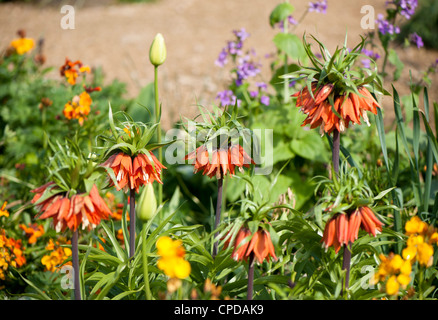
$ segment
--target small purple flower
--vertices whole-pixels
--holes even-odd
[[[399,7],[400,5],[401,11],[400,13],[407,19],[410,19],[413,14],[415,13],[415,10],[418,5],[418,0],[400,0]]]
[[[239,64],[237,65],[236,72],[237,74],[236,85],[239,86],[243,83],[243,80],[250,78],[248,77],[253,77],[260,73],[260,70],[256,64],[251,61],[250,60],[248,55],[239,59]]]
[[[383,14],[378,14],[376,23],[377,21],[379,31],[382,35],[389,34],[396,34],[400,33],[400,28],[391,24],[386,20],[384,20]]]
[[[228,60],[227,59],[228,53],[226,49],[224,48],[223,48],[218,57],[216,61],[215,60],[215,65],[220,66],[218,67],[223,67],[227,64]]]
[[[255,90],[249,92],[251,98],[256,98],[258,95],[258,91],[253,91]]]
[[[261,96],[260,101],[261,103],[267,106],[269,105],[270,101],[270,100],[269,96]]]
[[[233,41],[229,41],[227,45],[227,49],[230,55],[241,55],[241,50],[243,46],[242,42],[238,41],[238,42]]]
[[[234,35],[241,41],[243,41],[249,37],[250,36],[249,32],[248,34],[244,28],[239,29],[241,30],[233,30]]]
[[[263,89],[266,90],[267,88],[267,84],[263,82],[257,82],[256,85],[259,89]]]
[[[409,38],[411,42],[412,43],[416,45],[418,49],[419,49],[424,46],[424,44],[422,38],[416,33],[412,33]]]
[[[287,18],[289,24],[292,25],[296,25],[299,23],[292,17],[294,16],[289,15]],[[282,30],[280,31],[284,32],[284,21],[281,21],[278,23],[278,27]]]
[[[315,2],[309,2],[309,7],[308,11],[310,12],[314,12],[326,14],[327,10],[327,0],[319,0]]]
[[[362,49],[361,53],[362,53],[367,56],[373,59],[373,60],[377,60],[381,57],[380,56],[377,52],[371,51],[373,50]]]
[[[231,90],[226,90],[219,92],[215,98],[220,100],[220,105],[224,107],[230,105],[235,105],[237,100],[237,106],[240,106],[241,101],[236,98],[236,97]]]

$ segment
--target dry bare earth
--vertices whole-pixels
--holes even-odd
[[[31,5],[12,3],[0,3],[0,45],[5,48],[18,29],[24,28],[32,38],[44,37],[47,64],[58,67],[63,64],[65,58],[78,59],[91,66],[102,66],[108,82],[116,78],[128,84],[128,97],[135,97],[144,86],[153,81],[153,68],[148,61],[148,49],[155,34],[159,32],[164,35],[168,51],[168,59],[160,68],[160,97],[163,107],[163,126],[168,127],[182,115],[190,117],[196,113],[195,102],[208,106],[213,103],[217,92],[223,90],[229,76],[228,72],[215,66],[214,61],[227,40],[232,38],[231,30],[244,27],[251,35],[247,45],[254,48],[262,61],[264,56],[275,51],[272,39],[276,32],[268,24],[269,14],[280,1],[252,0],[160,0],[151,3],[123,4],[108,0],[92,1],[52,1],[50,5]],[[317,37],[332,50],[343,42],[347,30],[350,45],[356,44],[360,35],[366,32],[359,26],[362,17],[360,10],[363,5],[373,5],[377,14],[384,11],[384,0],[358,0],[352,1],[328,0],[328,14],[309,13],[296,30],[297,35],[302,36],[304,31]],[[415,76],[437,58],[436,52],[411,48],[399,52],[407,67],[398,89],[406,94],[409,68]],[[64,30],[59,26],[63,15],[60,11],[62,4],[75,5],[75,30]],[[308,0],[291,1],[296,10],[295,17],[299,18],[307,8]],[[264,81],[270,80],[267,60],[263,70]],[[386,97],[383,105],[391,105]],[[390,108],[386,116],[392,117]],[[385,83],[386,87],[390,89],[390,83]]]

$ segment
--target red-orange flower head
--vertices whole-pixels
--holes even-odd
[[[335,129],[342,132],[349,127],[350,122],[354,124],[361,124],[361,116],[364,122],[370,125],[368,120],[367,111],[377,114],[377,108],[381,107],[367,89],[363,86],[357,88],[358,94],[353,92],[345,94],[340,94],[335,92],[333,84],[328,84],[318,87],[316,81],[312,83],[311,91],[306,87],[292,96],[297,97],[297,102],[296,104],[307,117],[303,122],[302,126],[309,124],[311,129],[320,126],[321,132],[331,133]],[[331,105],[329,97],[331,94],[333,98],[333,105]]]
[[[240,171],[243,171],[243,167],[249,168],[251,164],[255,164],[254,160],[247,154],[243,147],[237,144],[233,144],[227,148],[213,149],[211,155],[209,154],[207,146],[203,145],[199,147],[194,151],[188,154],[185,158],[185,160],[190,160],[195,159],[194,163],[194,173],[201,171],[203,175],[206,175],[211,178],[214,176],[218,179],[222,178],[228,174],[232,177],[235,173],[235,169],[237,166]]]
[[[102,166],[110,168],[113,170],[116,180],[116,186],[117,191],[124,189],[125,193],[129,189],[135,189],[138,194],[139,188],[147,183],[151,183],[155,180],[162,184],[161,175],[162,170],[167,168],[159,162],[152,152],[147,153],[149,154],[140,153],[132,159],[132,157],[122,152],[120,152],[110,156],[102,165]],[[111,185],[115,185],[111,178]]]
[[[346,45],[346,38],[343,47],[338,47],[333,54],[319,41],[313,37],[322,56],[318,57],[313,53],[316,51],[312,45],[307,43],[305,34],[303,42],[306,53],[310,61],[310,65],[283,76],[295,81],[303,80],[306,85],[302,90],[292,95],[297,98],[296,106],[307,116],[302,125],[310,124],[310,128],[320,127],[320,132],[329,134],[335,130],[341,132],[348,128],[350,123],[361,124],[361,117],[369,125],[368,117],[366,112],[369,111],[375,114],[380,106],[370,93],[367,88],[372,88],[377,92],[385,92],[378,74],[376,64],[372,63],[369,67],[358,66],[356,62],[364,55],[362,51],[366,43],[364,39],[351,50]]]
[[[234,248],[232,254],[232,258],[237,261],[247,261],[248,257],[253,254],[256,260],[261,264],[265,259],[269,262],[271,257],[272,259],[277,260],[274,247],[271,238],[270,233],[265,230],[261,228],[252,235],[249,229],[243,226],[239,231],[235,239],[234,244]]]
[[[90,230],[94,228],[100,223],[101,219],[108,219],[111,212],[106,203],[100,195],[96,186],[97,185],[93,185],[89,193],[76,194],[70,197],[64,192],[55,193],[51,197],[49,192],[57,188],[56,184],[50,182],[40,187],[30,191],[36,194],[31,201],[36,207],[40,213],[39,219],[53,218],[53,223],[57,232],[62,231],[68,228],[74,231],[78,229],[79,225],[82,225],[82,229],[88,228]]]
[[[356,209],[350,213],[340,213],[333,216],[326,224],[321,242],[326,250],[330,247],[333,246],[337,254],[343,245],[348,245],[358,239],[359,228],[375,236],[382,231],[383,223],[379,221],[373,212],[369,207],[364,206]]]

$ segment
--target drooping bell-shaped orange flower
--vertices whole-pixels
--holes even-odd
[[[367,88],[361,86],[357,88],[358,94],[353,92],[345,94],[338,94],[334,92],[334,87],[331,83],[318,87],[316,81],[311,84],[311,93],[307,86],[300,91],[291,96],[298,98],[296,104],[307,117],[303,122],[302,126],[309,124],[311,129],[320,127],[321,132],[331,133],[335,129],[342,132],[349,127],[350,122],[354,124],[361,124],[360,118],[362,117],[364,122],[369,125],[367,111],[377,114],[377,108],[381,107],[370,93]],[[333,106],[330,102],[329,96],[332,96]]]
[[[260,264],[261,264],[265,258],[269,262],[271,256],[274,260],[278,259],[275,254],[275,250],[271,238],[270,233],[263,229],[259,229],[256,233],[254,233],[247,249],[246,256],[249,256],[252,252]]]
[[[368,233],[375,236],[382,231],[383,223],[379,221],[371,209],[367,205],[356,209],[350,213],[342,213],[334,215],[326,224],[321,242],[322,242],[326,250],[332,245],[337,253],[343,245],[347,245],[357,240],[359,229],[365,230]]]
[[[117,182],[116,187],[117,191],[124,189],[125,193],[129,189],[135,189],[138,194],[139,188],[145,184],[150,183],[156,180],[160,183],[162,183],[160,176],[162,170],[167,168],[159,162],[152,152],[147,155],[142,153],[138,154],[132,161],[132,157],[122,152],[119,152],[109,157],[101,166],[111,168],[113,171]],[[114,185],[113,181],[111,181],[110,185]]]
[[[36,205],[41,214],[38,219],[53,218],[53,223],[57,232],[62,231],[68,228],[75,232],[81,224],[83,229],[87,228],[90,230],[94,228],[100,223],[101,219],[108,219],[111,212],[106,203],[100,195],[96,186],[94,184],[89,193],[75,194],[70,199],[65,192],[61,192],[47,198],[40,202],[39,201],[44,195],[47,188],[53,185],[53,181],[48,183],[30,192],[36,193],[31,202]]]
[[[251,233],[249,229],[245,227],[242,227],[239,231],[234,242],[234,248],[232,254],[232,258],[237,261],[239,261],[243,260],[247,261],[247,259],[246,252],[250,242],[249,240],[251,235]]]
[[[227,148],[212,149],[211,162],[207,146],[203,145],[199,147],[194,151],[188,154],[185,158],[185,160],[190,160],[195,159],[194,166],[194,173],[201,171],[203,175],[209,176],[210,178],[214,176],[219,179],[228,174],[231,176],[235,174],[236,167],[243,171],[243,167],[249,168],[251,164],[255,164],[254,160],[247,154],[243,147],[237,144],[233,144]]]
[[[161,174],[162,169],[166,169],[166,167],[159,162],[159,161],[151,151],[148,155],[140,153],[134,158],[132,172],[133,177],[134,181],[134,186],[138,194],[139,190],[139,187],[143,185],[151,183],[156,180],[162,185]]]

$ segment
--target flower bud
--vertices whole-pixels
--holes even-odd
[[[152,219],[156,211],[157,207],[157,203],[154,191],[153,185],[149,183],[147,184],[146,184],[142,191],[138,204],[136,207],[137,217],[142,221],[146,221]]]
[[[151,45],[150,49],[149,58],[150,56],[150,61],[154,66],[158,66],[164,63],[165,59],[166,59],[167,53],[164,39],[161,33],[158,33],[155,37]]]

